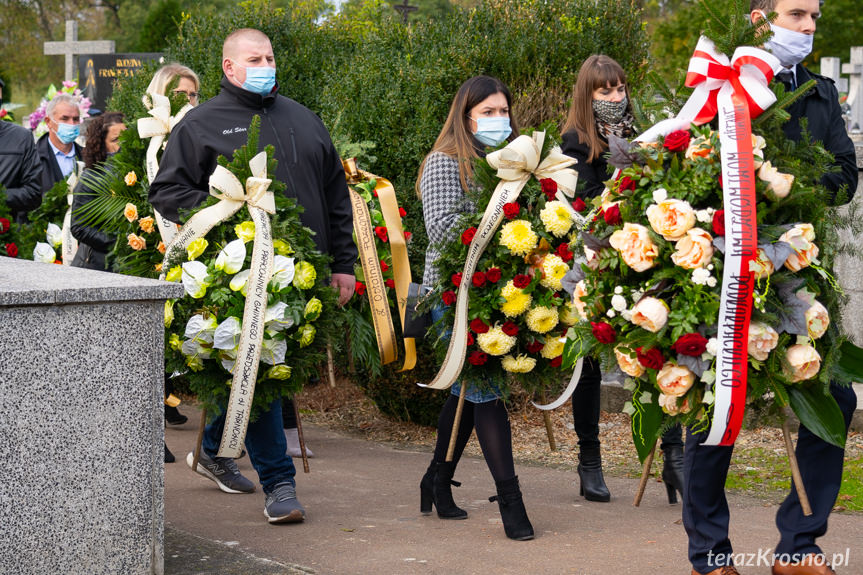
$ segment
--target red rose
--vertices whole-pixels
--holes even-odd
[[[721,174],[719,174],[718,179],[718,183],[719,181],[720,188],[724,188],[723,179]]]
[[[713,216],[712,225],[715,236],[725,236],[724,219],[724,210],[717,210]]]
[[[619,206],[615,204],[609,207],[603,211],[603,216],[606,224],[611,225],[616,225],[621,222],[621,218]]]
[[[475,339],[472,333],[468,331],[467,338],[467,346],[471,346],[475,343]]]
[[[478,288],[483,286],[486,281],[486,274],[480,271],[476,271],[472,277],[472,282],[473,286]]]
[[[540,179],[541,189],[545,195],[548,201],[553,200],[558,189],[557,184],[553,179],[549,178]]]
[[[523,289],[529,286],[531,282],[530,276],[523,274],[517,274],[513,279],[513,283],[516,288]]]
[[[568,262],[572,260],[574,256],[572,252],[569,249],[569,243],[563,243],[558,246],[556,251],[557,255],[565,262]]]
[[[372,193],[374,197],[378,197],[378,194],[376,189],[372,191]]]
[[[489,331],[489,326],[480,318],[474,318],[470,323],[470,329],[474,332],[478,334],[485,333]]]
[[[0,218],[0,234],[2,234],[8,232],[11,227],[11,221],[5,218]]]
[[[493,283],[497,283],[501,278],[502,274],[500,268],[494,267],[486,271],[486,278],[489,282]]]
[[[587,208],[586,204],[582,198],[578,198],[572,202],[572,206],[575,211],[580,213],[586,210]]]
[[[452,275],[451,278],[452,283],[457,287],[461,285],[463,276],[462,272],[459,272]]]
[[[610,324],[603,322],[591,322],[593,335],[599,342],[607,344],[612,343],[616,340],[616,332]]]
[[[442,293],[441,296],[442,302],[447,306],[452,305],[456,300],[456,296],[455,292],[449,290]]]
[[[690,333],[682,335],[672,346],[671,348],[679,354],[689,356],[699,356],[705,352],[708,341],[705,337],[697,333]]]
[[[519,330],[518,326],[514,322],[508,321],[503,324],[501,329],[506,335],[510,336],[514,336],[518,334]]]
[[[637,359],[641,365],[647,368],[658,370],[664,365],[664,358],[660,350],[656,348],[652,348],[646,351],[645,352],[643,347],[638,347],[636,350],[636,355]]]
[[[404,235],[406,242],[409,241],[410,241],[412,234],[411,232],[405,230]]]
[[[621,192],[625,190],[630,190],[634,191],[636,188],[636,182],[628,176],[624,176],[619,180],[620,184],[618,190]]]
[[[681,152],[686,150],[690,141],[690,135],[688,130],[679,130],[669,133],[665,138],[663,145],[665,148],[672,152]]]
[[[471,227],[464,231],[461,236],[461,242],[465,245],[469,245],[473,239],[475,235],[476,231],[476,227]]]
[[[7,256],[13,258],[17,257],[18,253],[18,248],[16,244],[14,243],[8,243],[4,246],[6,247]]]
[[[488,355],[481,351],[475,351],[470,354],[468,359],[471,364],[475,366],[479,366],[485,364],[488,359]]]
[[[387,279],[385,282],[386,287],[393,288],[395,288],[395,284],[393,279]]]
[[[406,212],[403,207],[399,207],[399,214],[402,218],[406,216]]]
[[[374,231],[378,238],[383,242],[387,242],[388,238],[387,233],[387,227],[377,226]]]
[[[560,367],[562,364],[562,359],[563,359],[562,355],[559,355],[551,360],[550,362],[550,366],[553,367]]]
[[[503,212],[506,219],[510,220],[515,219],[518,215],[520,211],[520,207],[518,203],[514,202],[510,202],[503,205]]]
[[[542,342],[535,340],[526,346],[528,352],[533,354],[538,353],[543,349],[544,345]]]
[[[7,111],[6,109],[0,109],[0,118],[2,118],[6,116],[8,112]]]
[[[385,272],[389,270],[389,266],[387,264],[384,260],[380,260],[381,268],[383,272]]]
[[[365,294],[366,290],[366,286],[361,282],[357,281],[355,284],[355,293],[359,295],[361,295]]]

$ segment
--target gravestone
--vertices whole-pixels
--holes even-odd
[[[64,76],[65,81],[75,81],[75,56],[84,53],[102,54],[115,52],[115,41],[78,41],[78,23],[73,20],[66,20],[65,25],[65,40],[58,42],[44,42],[44,55],[64,55],[65,59]]]
[[[849,129],[852,133],[863,131],[863,46],[851,47],[850,54],[850,61],[842,66],[842,73],[849,76],[849,87],[847,104],[851,107],[851,117]]]
[[[112,94],[115,81],[133,76],[140,71],[147,62],[161,60],[164,55],[160,53],[121,53],[117,54],[80,54],[78,76],[80,80],[79,85],[84,95],[92,102],[92,106],[100,110],[106,110],[107,102]]]
[[[163,575],[164,325],[164,300],[182,295],[182,285],[140,278],[0,257],[0,361],[0,461],[0,556],[1,574],[128,575]]]

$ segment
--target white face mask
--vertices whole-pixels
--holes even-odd
[[[814,36],[787,29],[771,23],[770,26],[774,36],[764,44],[764,48],[770,52],[779,59],[780,63],[785,67],[790,68],[800,63],[812,52],[813,46]]]

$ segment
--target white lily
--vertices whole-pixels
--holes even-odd
[[[293,281],[295,269],[294,268],[294,258],[288,258],[284,256],[276,255],[274,258],[274,271],[271,282],[280,289],[289,285]]]
[[[199,299],[205,296],[207,288],[210,284],[207,281],[207,266],[199,261],[190,261],[182,264],[182,283],[187,294],[194,298]]]
[[[243,241],[238,239],[227,244],[219,253],[216,259],[215,264],[216,269],[221,270],[228,274],[235,274],[241,269],[246,257],[246,247]]]
[[[294,325],[293,319],[285,317],[285,311],[288,306],[283,302],[278,302],[267,308],[265,316],[265,325],[268,330],[273,329],[271,330],[281,331],[289,328]]]
[[[211,315],[205,319],[202,314],[197,314],[189,318],[185,328],[184,337],[188,339],[196,340],[212,344],[215,331],[217,327],[217,322],[215,317]]]
[[[242,295],[247,296],[247,289],[248,279],[250,275],[250,270],[248,269],[240,272],[235,275],[231,280],[229,284],[230,289],[234,291],[240,291]]]
[[[45,263],[53,263],[56,259],[56,253],[52,247],[49,244],[38,241],[33,251],[33,257],[34,261]]]
[[[241,320],[234,316],[230,316],[217,327],[213,335],[213,348],[223,350],[232,350],[237,348],[242,330]]]
[[[261,361],[269,365],[283,364],[287,348],[286,341],[282,339],[268,339],[264,338],[262,346]]]
[[[62,245],[62,229],[54,223],[49,223],[47,227],[46,234],[46,239],[49,244],[54,247],[58,247]]]

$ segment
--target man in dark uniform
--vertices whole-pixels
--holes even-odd
[[[219,154],[229,158],[247,141],[247,130],[254,115],[261,116],[260,148],[273,144],[278,162],[275,178],[287,184],[287,195],[295,198],[305,209],[301,217],[304,224],[315,232],[314,239],[320,252],[331,254],[331,285],[339,291],[339,301],[342,305],[352,296],[355,283],[352,269],[358,254],[352,238],[353,223],[351,207],[343,167],[325,126],[315,114],[296,102],[279,94],[275,78],[275,59],[269,38],[257,29],[242,29],[229,34],[223,46],[221,93],[189,112],[173,131],[161,163],[160,170],[149,191],[150,202],[165,218],[179,222],[178,208],[194,208],[208,197],[208,180],[216,166]],[[281,401],[277,400],[255,421],[249,423],[245,444],[266,496],[265,513],[270,523],[298,522],[304,519],[305,511],[296,498],[293,461],[286,451]],[[230,493],[254,492],[254,485],[239,473],[233,459],[215,457],[224,425],[223,413],[205,430],[200,461],[195,471],[216,482],[221,490]],[[191,467],[192,458],[190,453],[187,461]]]
[[[79,106],[74,97],[65,93],[59,93],[48,104],[46,108],[46,122],[49,131],[38,140],[36,145],[42,166],[41,191],[43,195],[51,189],[56,182],[66,178],[76,169],[77,163],[81,158],[81,148],[75,141],[80,132],[81,115]]]
[[[806,118],[811,139],[822,143],[833,155],[839,172],[824,175],[821,183],[833,192],[834,204],[839,190],[845,190],[844,200],[848,202],[856,190],[858,178],[854,146],[847,134],[839,105],[837,91],[832,81],[807,70],[799,63],[811,52],[812,41],[820,11],[819,0],[751,0],[751,21],[757,25],[770,25],[765,16],[775,11],[778,15],[771,26],[775,35],[764,45],[786,68],[776,76],[790,90],[814,78],[817,86],[787,109],[792,118],[783,127],[788,139],[801,140],[800,118]],[[828,518],[838,496],[843,470],[844,450],[825,442],[801,424],[796,450],[804,485],[814,514],[804,517],[794,486],[779,508],[776,519],[780,540],[774,551],[773,575],[828,575],[834,573],[815,539],[826,534]],[[732,547],[728,535],[729,511],[724,489],[733,446],[706,446],[702,444],[708,433],[687,433],[684,464],[685,484],[683,503],[683,520],[689,539],[689,559],[693,566],[692,574],[727,575],[739,574],[731,563]],[[853,388],[833,384],[830,389],[844,416],[847,430],[857,402]]]

